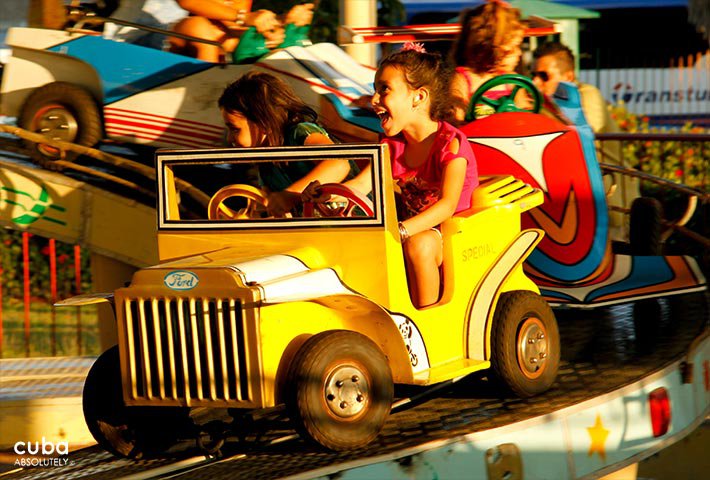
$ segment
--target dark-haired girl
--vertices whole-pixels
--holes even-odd
[[[326,131],[318,125],[316,112],[302,101],[285,82],[270,74],[252,71],[247,73],[228,86],[217,101],[228,131],[228,140],[234,147],[243,147],[312,145],[333,143]],[[259,172],[262,182],[269,189],[267,211],[272,216],[282,216],[291,211],[300,200],[302,190],[311,182],[317,180],[324,183],[338,182],[344,179],[349,172],[350,166],[346,160],[325,160],[319,163],[309,162],[278,162],[260,165]]]

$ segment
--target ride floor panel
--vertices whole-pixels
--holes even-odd
[[[3,480],[20,479],[69,478],[73,479],[164,478],[167,470],[171,479],[238,479],[331,476],[353,467],[396,458],[404,471],[411,467],[412,455],[432,444],[447,444],[466,434],[493,429],[557,411],[623,387],[659,370],[683,357],[695,339],[707,329],[710,312],[708,295],[704,293],[642,303],[638,306],[626,305],[590,311],[556,311],[560,329],[562,348],[562,363],[557,381],[548,392],[530,399],[522,399],[507,395],[491,385],[483,375],[474,375],[404,407],[391,416],[380,436],[365,448],[348,452],[329,452],[297,439],[285,419],[263,419],[241,429],[241,438],[229,437],[219,456],[204,457],[196,448],[194,441],[186,441],[168,458],[135,461],[116,458],[96,447],[80,450],[69,455],[69,464],[62,467],[28,469],[4,474]],[[397,390],[400,397],[424,393],[425,389],[407,387]]]
[[[4,359],[0,361],[0,376],[2,380],[2,390],[0,390],[0,402],[46,398],[81,396],[85,378],[96,357],[87,356],[85,357],[51,357]]]

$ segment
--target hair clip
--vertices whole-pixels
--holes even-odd
[[[401,51],[414,51],[420,53],[427,53],[425,48],[423,44],[421,43],[409,42],[405,42],[401,49]]]

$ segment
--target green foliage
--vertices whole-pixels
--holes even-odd
[[[28,354],[32,356],[95,354],[99,353],[97,315],[95,309],[89,308],[80,312],[75,308],[52,309],[51,302],[49,239],[30,234],[28,243],[30,272],[30,333],[29,352],[26,351],[24,327],[24,274],[22,244],[22,232],[8,229],[0,229],[0,284],[2,288],[2,306],[3,342],[0,346],[3,358],[20,357]],[[74,246],[56,241],[56,259],[57,298],[62,299],[76,294],[74,260]],[[81,250],[81,292],[92,291],[88,251]]]
[[[624,156],[631,166],[645,172],[668,180],[704,190],[710,192],[710,142],[662,141],[643,140],[623,142]],[[612,116],[623,131],[633,133],[708,133],[705,129],[687,123],[677,130],[672,131],[649,127],[649,117],[631,113],[627,111],[623,103],[612,106]]]
[[[3,331],[2,358],[13,358],[29,356],[58,356],[81,355],[96,355],[100,353],[100,347],[97,311],[96,306],[92,306],[77,308],[59,308],[53,309],[46,303],[33,302],[30,314],[30,326],[29,353],[27,349],[24,328],[24,310],[22,302],[14,299],[6,300],[3,305]]]
[[[641,140],[623,142],[624,156],[630,166],[658,177],[705,191],[710,193],[710,142],[662,141]],[[631,133],[688,133],[692,134],[709,133],[704,129],[688,123],[678,129],[670,130],[649,127],[649,117],[629,113],[623,104],[612,106],[612,116],[623,131]],[[658,186],[653,183],[641,181],[641,195],[658,199],[663,205],[664,219],[672,221],[684,215],[688,205],[688,198],[686,194]],[[710,256],[702,244],[681,235],[673,234],[665,243],[665,251],[669,254],[678,254],[693,255],[700,259],[705,268],[709,266]],[[705,238],[710,238],[710,204],[699,204],[685,228]]]
[[[326,42],[337,43],[337,30],[339,23],[339,0],[322,0],[319,4],[315,12],[309,37],[313,43]]]
[[[406,11],[404,6],[400,0],[380,0],[378,3],[378,25],[383,26],[395,26],[402,25],[406,19]]]

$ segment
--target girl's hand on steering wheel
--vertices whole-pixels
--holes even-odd
[[[270,193],[267,197],[266,209],[268,214],[273,217],[282,218],[291,213],[294,207],[300,202],[301,196],[299,193],[287,191],[283,191],[277,192]]]
[[[324,203],[330,200],[331,196],[330,194],[324,193],[321,192],[321,185],[319,181],[315,180],[308,184],[301,194],[301,201],[304,202],[320,203]]]

